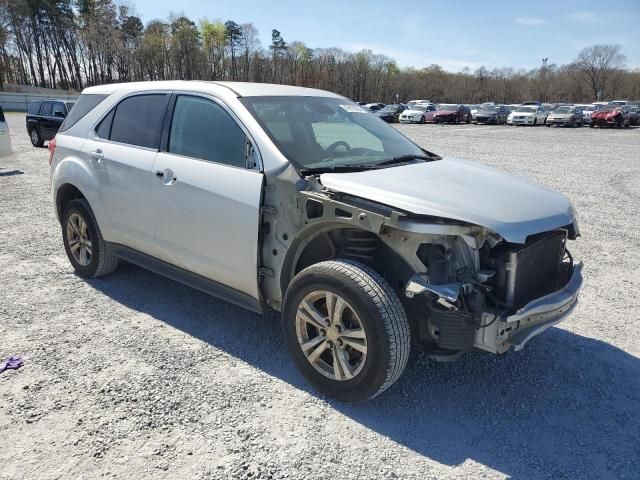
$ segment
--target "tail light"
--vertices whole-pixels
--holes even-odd
[[[56,141],[55,137],[52,139],[51,139],[48,145],[49,153],[49,166],[50,164],[51,166],[56,147]]]

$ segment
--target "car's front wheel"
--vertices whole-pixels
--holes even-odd
[[[37,128],[33,128],[30,134],[30,138],[31,142],[34,147],[41,147],[44,145],[44,141],[39,133],[38,129]]]
[[[63,210],[62,221],[62,231],[64,247],[70,262],[79,276],[87,278],[93,278],[106,275],[114,271],[118,263],[118,259],[107,251],[106,244],[103,238],[94,215],[87,201],[83,199],[77,199],[69,202]]]
[[[287,290],[282,315],[284,338],[295,363],[305,378],[319,391],[338,400],[354,402],[367,400],[383,392],[401,376],[409,357],[410,345],[410,333],[408,320],[398,297],[389,285],[379,274],[363,264],[349,260],[331,260],[312,265],[296,275]]]

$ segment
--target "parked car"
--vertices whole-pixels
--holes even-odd
[[[628,106],[630,117],[630,125],[636,126],[636,125],[640,124],[640,106],[636,105],[629,104]]]
[[[12,152],[10,133],[2,107],[0,107],[0,156],[5,156],[11,154]]]
[[[376,396],[398,380],[408,361],[412,341],[423,341],[441,357],[451,358],[473,350],[498,354],[522,348],[533,337],[564,319],[575,308],[582,281],[582,266],[569,254],[566,246],[580,235],[573,207],[566,198],[548,188],[473,162],[443,158],[418,146],[388,124],[381,122],[344,97],[318,90],[288,86],[245,83],[174,81],[113,84],[87,88],[50,145],[52,195],[67,257],[79,277],[94,278],[112,273],[121,258],[257,312],[280,311],[283,335],[260,340],[283,343],[305,378],[318,390],[339,400],[360,401]],[[181,298],[173,301],[179,311]]]
[[[482,107],[476,114],[473,119],[475,124],[503,124],[507,122],[508,115],[512,112],[504,105],[488,105]]]
[[[553,110],[547,117],[545,123],[547,127],[556,126],[583,127],[582,126],[584,122],[582,110],[579,107],[571,105],[562,105]]]
[[[389,123],[395,123],[399,122],[399,115],[407,108],[403,105],[388,105],[381,109],[375,112],[376,116]]]
[[[624,106],[629,104],[630,102],[627,100],[612,100],[614,101],[610,101],[609,104],[611,106]]]
[[[583,116],[583,123],[586,125],[590,124],[591,120],[591,116],[593,112],[597,111],[598,107],[594,105],[590,104],[577,104],[576,107],[579,107],[582,112]]]
[[[480,110],[481,106],[481,105],[472,104],[468,104],[467,107],[470,111],[471,112],[472,120],[475,118],[476,113]]]
[[[591,115],[591,120],[590,127],[604,127],[604,126],[621,128],[623,127],[629,127],[631,122],[631,118],[628,106],[609,106],[601,109]]]
[[[433,123],[433,118],[436,112],[436,107],[431,104],[416,104],[412,107],[409,107],[403,111],[399,118],[400,123]]]
[[[437,108],[436,112],[433,118],[435,123],[462,123],[460,122],[470,123],[472,119],[471,113],[469,108],[463,105],[457,104],[439,104]]]
[[[542,105],[526,105],[524,104],[514,111],[510,113],[507,120],[507,125],[532,125],[530,126],[543,125],[545,122],[547,117],[547,113]]]
[[[38,147],[42,147],[45,141],[48,141],[54,138],[60,126],[75,103],[61,100],[35,100],[30,105],[26,117],[26,127],[33,146]]]

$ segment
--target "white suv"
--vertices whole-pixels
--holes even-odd
[[[451,359],[475,349],[497,354],[523,347],[529,339],[563,319],[575,307],[582,280],[580,263],[574,263],[566,245],[580,234],[570,202],[558,193],[478,164],[440,157],[417,146],[393,128],[344,97],[318,90],[265,84],[174,81],[106,85],[86,89],[49,146],[53,197],[68,258],[79,276],[96,277],[112,272],[121,258],[257,312],[281,311],[284,340],[300,372],[322,393],[347,401],[365,400],[379,394],[396,381],[406,366],[411,344],[425,345],[434,358]]]

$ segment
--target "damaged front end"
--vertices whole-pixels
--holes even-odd
[[[424,304],[427,314],[422,319],[424,337],[439,349],[460,352],[479,349],[493,353],[504,353],[512,347],[518,351],[533,337],[564,319],[575,307],[582,282],[582,263],[575,264],[566,246],[567,239],[575,233],[566,228],[528,236],[525,244],[510,243],[493,234],[465,238],[459,237],[451,242],[422,243],[418,248],[417,255],[426,268],[425,272],[415,273],[406,285],[405,295]]]

